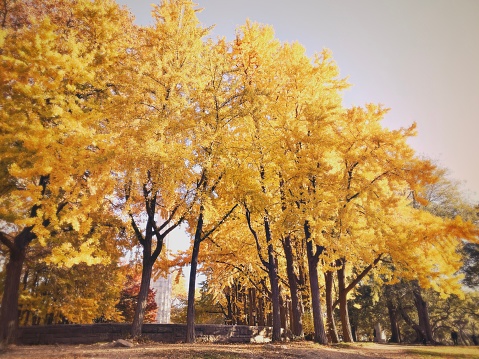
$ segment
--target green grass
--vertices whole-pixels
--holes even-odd
[[[406,348],[405,353],[414,355],[415,357],[423,359],[439,358],[448,359],[464,358],[471,359],[479,359],[479,347],[465,347],[457,346],[459,347],[447,346],[439,346],[435,347],[418,347],[407,349]]]
[[[435,358],[442,359],[460,359],[464,358],[471,359],[479,359],[479,346],[433,346],[411,345],[401,345],[404,355],[409,358],[420,359],[431,359]],[[340,349],[366,348],[374,346],[375,344],[367,342],[358,342],[356,343],[345,343],[333,344],[333,347]],[[386,350],[383,354],[387,354]]]

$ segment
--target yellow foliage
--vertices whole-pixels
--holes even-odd
[[[458,292],[460,257],[456,250],[462,240],[477,241],[479,230],[470,222],[471,210],[465,220],[435,206],[428,185],[441,186],[441,174],[430,161],[418,158],[406,140],[416,134],[416,125],[392,131],[380,124],[388,109],[376,103],[347,109],[342,106],[342,91],[349,86],[333,59],[331,51],[326,49],[309,58],[300,43],[282,43],[274,37],[274,28],[249,21],[238,28],[234,41],[204,39],[209,29],[201,26],[192,1],[164,1],[153,8],[154,25],[145,27],[133,26],[129,13],[112,1],[56,0],[41,4],[36,0],[16,1],[0,32],[0,109],[0,218],[20,229],[29,228],[40,245],[51,252],[44,262],[61,269],[109,264],[112,244],[106,241],[120,232],[106,228],[105,221],[123,229],[123,237],[138,239],[148,256],[161,250],[161,235],[184,221],[193,237],[200,217],[204,220],[201,236],[210,235],[202,245],[206,253],[199,258],[216,277],[209,287],[217,299],[234,280],[245,286],[264,282],[264,261],[271,245],[281,275],[285,276],[285,262],[280,241],[289,235],[297,251],[296,266],[304,265],[305,225],[307,221],[314,244],[324,247],[321,271],[334,270],[337,259],[347,262],[350,276],[376,262],[374,270],[389,280],[417,279],[422,286],[432,288],[444,295]],[[91,320],[95,305],[93,300],[79,297],[64,305],[71,321]],[[184,264],[185,258],[171,262],[164,251],[156,270],[167,273],[169,266]],[[376,260],[380,255],[392,261],[390,266]],[[35,301],[25,293],[21,300]],[[225,215],[235,208],[227,222]]]

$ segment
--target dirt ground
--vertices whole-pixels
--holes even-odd
[[[70,345],[10,346],[7,351],[0,355],[1,359],[26,358],[117,358],[123,359],[130,358],[206,359],[243,358],[255,358],[276,359],[280,358],[329,359],[351,359],[356,358],[360,359],[377,358],[421,358],[409,353],[408,347],[396,345],[390,345],[369,343],[365,344],[358,343],[353,345],[322,346],[309,342],[296,342],[298,343],[276,344],[205,344],[201,343],[193,344],[180,344],[138,343],[129,348],[123,347],[116,347],[114,343],[100,343],[92,345]]]

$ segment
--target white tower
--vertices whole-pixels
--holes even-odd
[[[156,280],[153,280],[150,284],[150,288],[156,291],[155,296],[155,301],[158,307],[157,312],[156,322],[160,324],[170,324],[171,309],[172,281],[172,275],[170,272],[165,279],[165,277],[160,277]],[[168,252],[169,246],[169,236],[169,235],[165,238],[163,250]]]
[[[172,281],[172,275],[171,273],[165,278],[161,277],[151,283],[151,288],[156,291],[155,298],[158,308],[156,322],[162,324],[166,324],[170,323],[171,305]]]

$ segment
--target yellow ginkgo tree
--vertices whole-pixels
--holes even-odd
[[[193,125],[188,129],[187,134],[191,156],[189,167],[192,173],[196,174],[194,200],[187,221],[192,240],[187,311],[187,342],[193,342],[195,338],[194,324],[195,320],[195,304],[196,276],[198,265],[198,258],[202,243],[213,235],[220,229],[238,207],[237,199],[229,193],[234,189],[235,179],[238,173],[238,163],[235,154],[238,148],[242,146],[244,140],[241,131],[242,109],[245,93],[235,68],[233,60],[234,55],[231,44],[219,38],[216,42],[210,41],[205,43],[203,56],[201,77],[205,84],[198,90],[194,105]]]
[[[111,125],[116,135],[116,155],[112,165],[116,184],[115,201],[120,209],[119,215],[127,220],[135,238],[135,246],[140,246],[142,253],[142,273],[140,291],[130,334],[137,338],[141,333],[150,281],[154,272],[154,266],[163,250],[165,238],[187,218],[197,200],[201,175],[195,166],[195,129],[199,126],[196,122],[198,111],[198,98],[205,87],[202,71],[204,48],[203,38],[209,31],[201,26],[196,16],[195,4],[190,1],[175,0],[162,2],[153,8],[154,25],[145,27],[138,27],[135,32],[136,41],[129,50],[131,57],[127,65],[128,70],[124,83],[128,101]]]
[[[98,263],[106,259],[102,254],[91,250],[101,238],[101,232],[91,215],[104,203],[103,198],[109,187],[104,180],[109,174],[107,164],[111,151],[110,137],[105,130],[111,113],[122,99],[116,86],[116,71],[127,52],[124,31],[131,23],[130,15],[113,1],[95,2],[80,0],[74,2],[58,0],[46,3],[38,1],[5,2],[2,26],[0,30],[0,83],[2,95],[0,101],[0,149],[2,156],[0,163],[1,220],[9,224],[8,229],[0,233],[0,241],[9,251],[0,316],[0,342],[5,343],[13,340],[17,321],[19,280],[27,248],[34,239],[44,246],[63,246],[82,261]],[[89,244],[75,249],[60,241],[64,231],[74,231]]]

